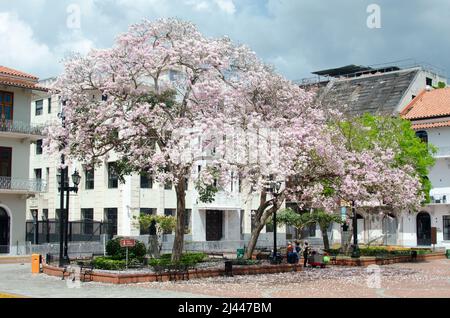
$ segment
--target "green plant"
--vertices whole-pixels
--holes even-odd
[[[153,267],[157,266],[161,266],[163,267],[171,265],[179,265],[194,266],[200,262],[204,261],[206,259],[207,255],[204,253],[186,253],[181,256],[180,262],[173,263],[171,260],[172,255],[171,254],[167,254],[161,255],[162,256],[158,259],[152,259],[149,261],[149,265]]]
[[[111,259],[118,260],[126,260],[126,248],[122,248],[120,245],[121,236],[107,242],[106,249],[107,254]],[[136,241],[136,246],[128,248],[128,258],[129,260],[133,259],[137,259],[142,260],[146,253],[146,248],[145,244],[139,241]]]
[[[123,260],[119,260],[113,259],[109,257],[98,257],[93,260],[93,265],[95,269],[112,270],[124,270],[126,267],[126,262]]]

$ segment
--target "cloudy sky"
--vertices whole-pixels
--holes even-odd
[[[405,1],[377,0],[170,0],[0,0],[0,33],[3,48],[0,52],[0,64],[32,73],[42,78],[58,75],[62,71],[61,59],[73,51],[85,53],[91,48],[111,47],[117,34],[127,31],[129,25],[138,22],[143,18],[176,17],[193,21],[204,34],[213,37],[227,35],[235,41],[249,46],[268,63],[273,64],[280,73],[293,80],[309,77],[311,71],[350,64],[370,65],[412,58],[420,62],[426,62],[444,69],[448,75],[450,68],[450,0],[411,0]],[[370,4],[377,4],[380,9],[380,21],[371,19],[377,15],[367,9]]]

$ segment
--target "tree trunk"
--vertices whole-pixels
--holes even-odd
[[[250,240],[245,252],[244,259],[251,259],[259,237],[259,234],[266,224],[267,219],[273,214],[277,212],[283,201],[284,201],[285,197],[284,193],[278,195],[277,199],[273,198],[272,206],[268,211],[267,209],[271,204],[266,199],[266,194],[264,191],[261,195],[260,204],[256,214],[255,220],[256,224],[255,223],[255,228],[252,232]]]
[[[175,235],[172,252],[172,262],[176,262],[180,261],[182,254],[184,245],[185,223],[185,207],[186,203],[185,184],[185,177],[183,176],[178,179],[177,185],[175,186],[177,202],[176,227],[175,231]]]
[[[348,254],[350,249],[351,243],[353,236],[353,226],[350,224],[348,228],[348,231],[350,231],[351,235],[348,236],[347,240],[342,248],[344,253],[344,254]]]
[[[321,229],[323,240],[324,248],[325,250],[329,250],[330,249],[330,245],[329,240],[328,233],[327,231],[328,227],[323,227],[319,225]]]
[[[265,221],[263,222],[258,221],[253,231],[252,232],[251,237],[249,243],[245,252],[244,258],[247,259],[252,259],[252,255],[257,243],[259,236],[260,232],[261,232],[265,225]]]

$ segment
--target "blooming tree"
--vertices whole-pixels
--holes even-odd
[[[64,101],[65,126],[55,125],[48,128],[48,138],[44,144],[48,152],[63,154],[70,159],[74,159],[93,166],[102,164],[113,154],[117,159],[116,170],[121,176],[135,172],[152,174],[160,183],[173,182],[177,197],[177,222],[172,257],[173,261],[179,260],[183,248],[186,180],[194,175],[194,164],[203,153],[203,141],[199,146],[194,143],[209,131],[213,131],[226,115],[224,101],[233,94],[234,86],[245,79],[249,68],[256,72],[261,66],[253,53],[244,47],[235,46],[227,38],[209,39],[200,34],[193,24],[174,19],[163,19],[155,22],[147,21],[131,26],[129,31],[119,36],[114,47],[103,50],[93,50],[86,57],[77,56],[66,63],[64,73],[58,78],[55,88]]]

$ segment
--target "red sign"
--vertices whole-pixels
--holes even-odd
[[[134,247],[136,244],[136,240],[132,239],[124,239],[120,240],[120,246],[123,247]]]

